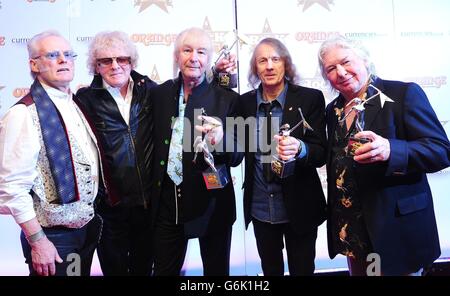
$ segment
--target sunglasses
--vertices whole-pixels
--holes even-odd
[[[97,59],[97,65],[100,66],[107,67],[112,65],[113,61],[117,61],[115,62],[120,66],[126,66],[130,64],[131,62],[131,57],[130,57],[123,56],[119,57],[101,58]]]

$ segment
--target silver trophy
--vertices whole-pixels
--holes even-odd
[[[288,160],[283,160],[278,156],[274,155],[272,156],[271,167],[272,171],[280,178],[285,178],[292,175],[295,170],[295,157]],[[279,130],[279,135],[283,137],[287,137],[297,128],[301,125],[303,126],[303,134],[306,134],[307,131],[313,131],[312,127],[307,122],[304,117],[301,108],[298,108],[301,118],[300,122],[297,123],[294,127],[290,128],[290,125],[286,123],[281,126]]]
[[[364,112],[365,108],[364,105],[365,103],[359,98],[352,99],[355,103],[351,110],[356,113],[355,116],[355,127],[356,133],[358,133],[364,130]],[[355,155],[355,151],[359,148],[366,143],[370,142],[370,140],[366,138],[363,138],[349,137],[347,147],[347,156],[353,157]]]
[[[209,150],[206,140],[208,133],[206,133],[203,137],[199,136],[195,139],[194,144],[194,148],[195,152],[193,160],[194,164],[195,163],[199,152],[203,152],[205,162],[210,166],[204,171],[202,173],[205,184],[208,190],[213,189],[218,189],[222,188],[226,186],[230,179],[226,166],[223,164],[215,165],[214,161],[214,157]],[[203,107],[202,110],[202,115],[207,116]]]
[[[226,88],[236,88],[237,86],[238,81],[237,77],[237,73],[220,72],[218,75],[219,85]],[[241,44],[248,44],[244,37],[238,34],[234,30],[234,40],[231,46],[225,45],[221,48],[220,53],[218,57],[215,62],[215,64],[219,61],[222,56],[223,56],[228,59],[229,59],[231,51],[235,45],[239,42]]]

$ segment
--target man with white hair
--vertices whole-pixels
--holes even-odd
[[[86,119],[72,99],[73,95],[69,85],[74,75],[74,60],[76,56],[67,40],[57,32],[48,31],[35,35],[28,43],[29,63],[34,80],[29,93],[10,108],[1,121],[0,130],[0,172],[0,213],[12,215],[22,229],[21,240],[24,255],[30,271],[30,275],[59,275],[89,275],[93,255],[100,233],[101,223],[94,210],[94,201],[99,192],[99,166],[96,139]]]
[[[203,161],[204,157],[199,155],[194,165],[194,153],[192,147],[194,137],[195,110],[200,113],[202,109],[210,116],[214,116],[225,122],[225,118],[233,113],[234,104],[237,100],[237,94],[231,90],[222,88],[210,80],[208,73],[213,53],[212,42],[208,33],[199,28],[192,28],[182,31],[176,38],[174,50],[174,68],[180,71],[178,76],[151,90],[154,122],[158,122],[158,127],[153,129],[153,139],[155,144],[153,178],[154,186],[152,190],[152,205],[154,212],[155,227],[154,234],[155,275],[179,275],[184,261],[188,238],[199,238],[204,275],[229,275],[229,266],[232,226],[236,218],[235,198],[232,181],[220,189],[208,190],[203,179],[202,171],[209,166]],[[206,140],[213,145],[219,145],[222,141],[223,132],[222,126],[206,125],[198,128],[208,135]],[[240,161],[230,153],[215,153],[215,163],[225,165],[226,171],[230,175],[230,166],[236,166]]]

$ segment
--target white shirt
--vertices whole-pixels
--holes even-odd
[[[129,125],[129,121],[131,104],[133,92],[133,88],[134,84],[133,80],[130,78],[128,85],[127,92],[125,98],[123,97],[122,96],[120,92],[120,88],[116,88],[111,86],[104,80],[103,81],[103,88],[105,88],[111,95],[115,101],[121,114],[127,125]]]
[[[18,104],[10,108],[0,122],[0,214],[7,214],[12,215],[18,224],[23,223],[32,219],[36,216],[33,206],[33,202],[29,193],[38,174],[37,167],[37,162],[40,148],[39,136],[27,107],[23,104]],[[83,152],[90,161],[92,175],[92,179],[95,183],[95,195],[98,189],[98,169],[99,165],[98,158],[97,149],[81,119],[72,99],[72,94],[68,94],[42,84],[42,85],[60,113],[67,128],[77,140],[82,148]]]

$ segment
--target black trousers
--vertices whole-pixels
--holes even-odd
[[[77,275],[79,270],[81,276],[89,276],[94,252],[98,242],[102,226],[102,222],[100,216],[95,216],[90,222],[81,228],[77,229],[64,227],[60,226],[48,228],[42,227],[47,237],[54,245],[58,252],[59,256],[63,259],[62,263],[55,262],[56,271],[55,276],[64,276]],[[32,265],[31,248],[27,241],[23,232],[21,232],[21,243],[24,256],[29,267],[30,275],[35,277],[37,274]],[[78,257],[80,265],[77,264]]]
[[[166,180],[163,184],[163,188],[160,205],[156,221],[153,240],[154,244],[154,275],[159,276],[179,276],[184,262],[188,241],[185,236],[184,225],[179,223],[175,218],[182,210],[180,207],[180,199],[177,200],[177,204],[175,204],[175,190],[178,190],[170,180]],[[205,235],[199,238],[199,243],[203,267],[203,274],[206,276],[224,276],[229,275],[230,249],[231,245],[232,225],[225,226],[219,231],[207,231]]]
[[[286,244],[286,250],[289,270],[289,274],[293,276],[308,275],[313,275],[315,267],[314,261],[315,257],[315,246],[317,235],[317,228],[314,230],[301,235],[297,234],[292,228],[290,223],[273,224],[262,222],[254,218],[252,218],[255,236],[264,276],[280,276],[284,275],[284,263],[282,250],[284,249],[283,237]]]
[[[183,225],[157,224],[155,231],[154,245],[155,255],[154,275],[159,276],[176,276],[180,274],[184,262],[187,246],[187,240],[184,235]],[[225,276],[229,275],[230,248],[231,244],[231,236],[232,230],[230,226],[228,231],[221,232],[207,235],[203,237],[199,238],[200,249],[203,266],[203,274],[206,276]]]
[[[151,225],[151,210],[140,206],[128,207],[130,206],[120,206],[112,207],[101,200],[98,209],[99,215],[103,218],[104,224],[102,233],[97,252],[102,271],[105,276],[118,276],[133,275],[150,276],[152,271],[153,256],[151,238],[152,240]]]

